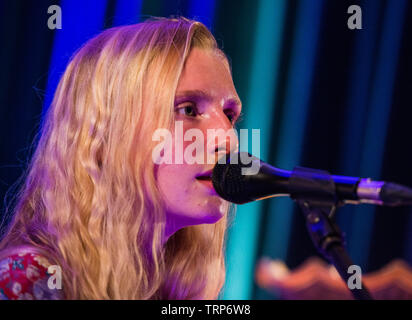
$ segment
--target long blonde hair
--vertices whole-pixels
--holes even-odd
[[[152,18],[142,23],[108,29],[90,40],[75,53],[61,79],[50,107],[47,112],[38,145],[27,170],[25,182],[18,194],[18,200],[13,212],[13,218],[0,245],[1,250],[22,245],[32,246],[46,253],[50,259],[61,266],[63,273],[63,288],[66,299],[216,299],[224,283],[224,240],[227,223],[227,215],[215,224],[205,224],[181,229],[169,238],[165,246],[161,245],[165,229],[165,212],[159,191],[156,185],[151,152],[154,146],[151,136],[156,128],[171,128],[174,120],[173,103],[175,91],[187,57],[193,47],[220,52],[213,36],[203,24],[183,18]]]

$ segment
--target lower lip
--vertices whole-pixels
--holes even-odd
[[[205,180],[197,179],[197,181],[198,181],[202,184],[208,187],[209,188],[214,190],[213,184],[212,180]]]

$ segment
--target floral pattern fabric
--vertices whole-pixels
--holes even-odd
[[[62,290],[56,288],[50,289],[48,285],[48,281],[51,274],[48,273],[48,268],[51,264],[46,258],[36,253],[26,251],[22,251],[18,253],[10,255],[0,260],[0,300],[46,300],[50,299],[54,300],[63,298]]]

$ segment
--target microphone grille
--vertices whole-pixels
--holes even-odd
[[[214,188],[219,195],[224,199],[231,202],[239,204],[244,203],[249,201],[245,199],[245,192],[247,189],[247,185],[245,182],[245,177],[246,176],[242,175],[241,169],[248,166],[241,164],[240,157],[240,153],[232,153],[229,157],[225,156],[226,158],[226,163],[218,163],[223,161],[222,160],[218,161],[213,170],[212,180]]]

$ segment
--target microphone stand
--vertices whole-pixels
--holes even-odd
[[[292,173],[290,180],[291,196],[299,206],[303,212],[306,222],[307,229],[312,240],[319,253],[334,265],[342,279],[347,284],[351,274],[348,273],[348,269],[353,263],[345,248],[345,243],[343,234],[333,219],[335,213],[337,208],[340,204],[336,196],[334,181],[329,173],[325,171],[296,167]],[[368,290],[362,282],[360,289],[355,288],[350,290],[353,296],[357,300],[373,300]],[[315,197],[312,192],[316,190],[322,190]],[[316,189],[312,188],[316,183]],[[318,179],[321,175],[322,179]],[[308,192],[302,191],[306,189]]]

